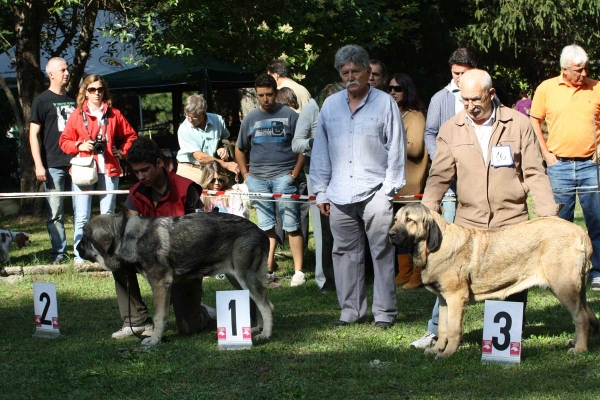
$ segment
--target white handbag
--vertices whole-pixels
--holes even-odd
[[[97,182],[98,178],[96,163],[93,156],[88,156],[86,157],[76,157],[71,160],[72,167],[70,172],[73,183],[79,186],[86,186],[91,185]]]

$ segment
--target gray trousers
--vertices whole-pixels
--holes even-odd
[[[397,312],[396,290],[394,260],[394,249],[388,239],[388,234],[393,222],[393,213],[392,204],[387,198],[380,188],[371,198],[357,203],[338,205],[331,203],[330,214],[330,224],[334,240],[333,251],[333,258],[337,296],[341,311],[340,321],[355,322],[359,320],[365,320],[367,316],[367,304],[365,282],[365,237],[368,241],[373,261],[374,275],[374,289],[372,310],[375,321],[394,322]]]

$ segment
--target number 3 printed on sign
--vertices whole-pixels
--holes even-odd
[[[494,318],[494,323],[499,323],[503,319],[505,323],[504,326],[499,329],[500,333],[505,337],[501,345],[499,342],[498,337],[494,336],[492,338],[492,342],[494,347],[499,350],[502,351],[506,350],[510,345],[511,341],[510,330],[512,326],[512,317],[506,312],[502,311],[497,314]]]

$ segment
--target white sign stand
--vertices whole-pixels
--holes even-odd
[[[218,349],[234,350],[243,349],[248,349],[252,347],[252,333],[250,317],[250,302],[248,290],[235,290],[233,291],[216,291],[216,298],[217,320]]]
[[[33,285],[35,322],[36,330],[32,337],[52,338],[53,339],[60,335],[56,293],[56,285],[52,283],[46,283],[34,282]]]
[[[521,343],[523,312],[523,303],[519,302],[501,301],[486,300],[484,314],[484,322],[482,348],[482,362],[494,362],[514,364],[520,363],[521,359]]]

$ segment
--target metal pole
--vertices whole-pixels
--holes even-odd
[[[142,105],[142,96],[140,95],[138,95],[139,107],[140,129],[141,130],[145,129],[144,128],[143,114]]]

